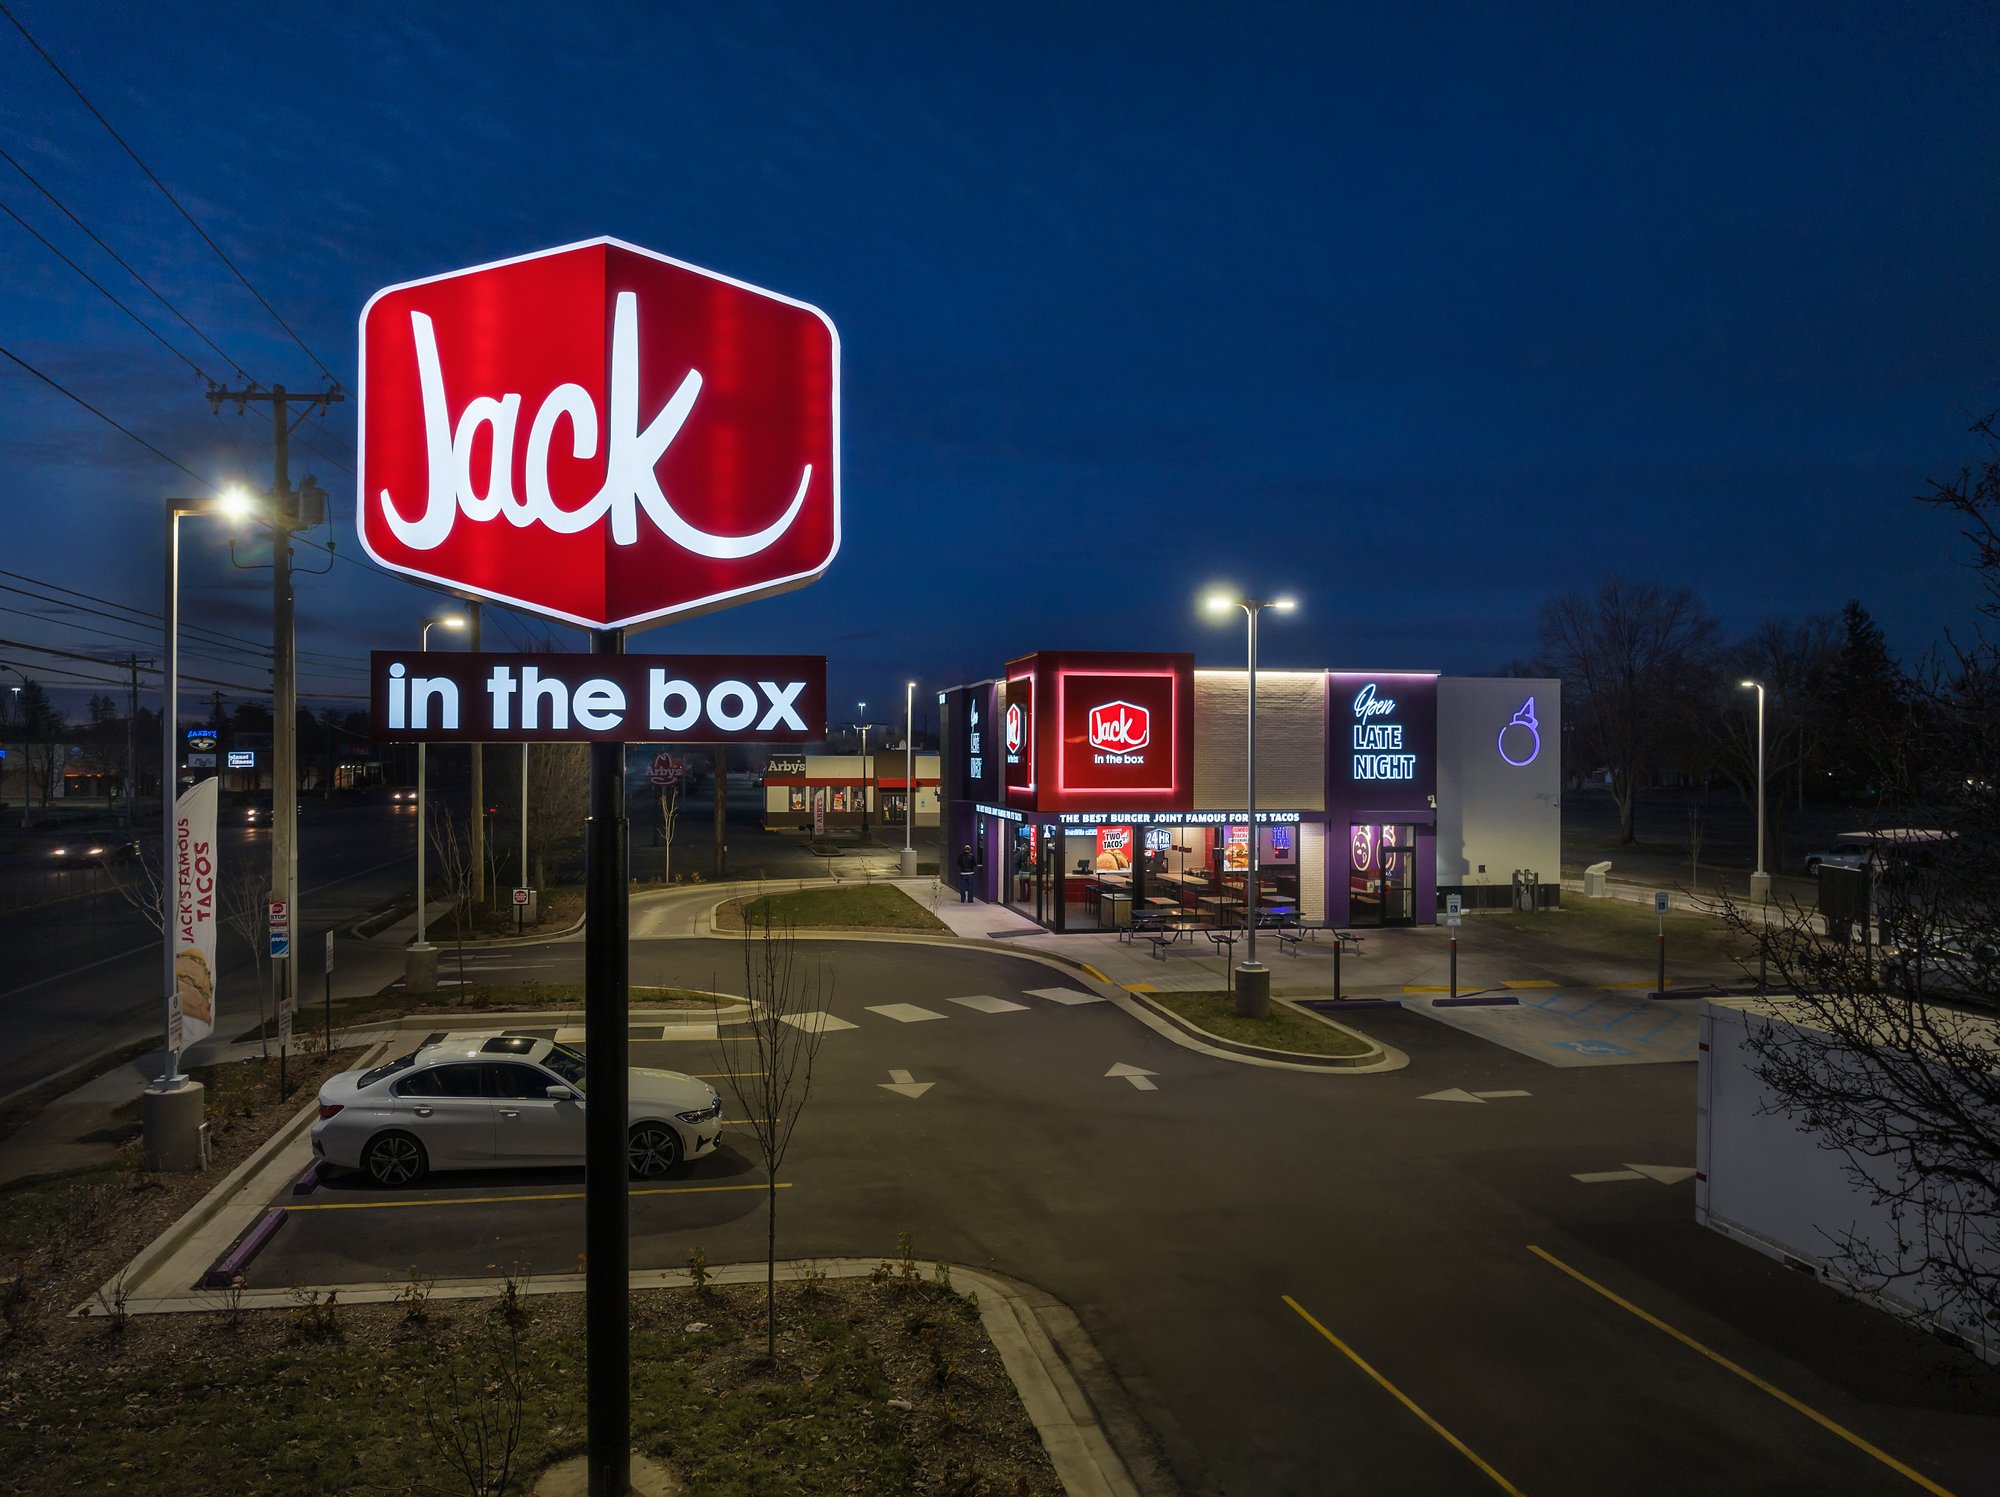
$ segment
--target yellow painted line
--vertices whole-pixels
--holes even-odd
[[[729,1073],[686,1073],[694,1079],[728,1079]],[[761,1077],[769,1074],[763,1070],[737,1073],[741,1078]]]
[[[1858,1435],[1779,1388],[1636,1305],[1532,1243],[1528,1250],[1594,1292],[1732,1373],[1837,1436],[1936,1497],[1955,1497],[1951,1492],[1891,1456]]]
[[[1098,969],[1087,963],[1079,963],[1081,969],[1099,982],[1109,982],[1108,978]]]
[[[1447,993],[1451,990],[1448,985],[1404,985],[1401,990],[1404,994]]]
[[[769,1123],[768,1119],[755,1120],[749,1119],[723,1119],[723,1126],[750,1126],[755,1123]]]
[[[1499,986],[1508,989],[1556,989],[1559,985],[1553,980],[1515,980],[1511,981],[1503,980]]]
[[[1124,991],[1143,994],[1157,992],[1156,987],[1149,983],[1141,982],[1124,985]]]
[[[585,1192],[578,1191],[530,1195],[378,1200],[278,1206],[274,1209],[290,1213],[332,1210],[376,1209],[475,1204],[505,1204],[584,1200]],[[630,1190],[628,1194],[633,1197],[669,1194],[718,1193],[766,1190],[766,1185],[724,1185],[685,1187],[656,1187]],[[778,1189],[790,1188],[790,1182],[779,1182]]]
[[[1315,1318],[1288,1294],[1283,1301],[1309,1325],[1388,1393],[1511,1497],[1525,1497],[1517,1488],[1387,1379]]]
[[[1641,988],[1650,989],[1656,985],[1653,979],[1626,981],[1614,983],[1602,983],[1594,985],[1599,988],[1607,990],[1637,989]]]

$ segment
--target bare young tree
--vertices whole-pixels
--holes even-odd
[[[1846,1175],[1887,1224],[1887,1233],[1853,1228],[1836,1235],[1831,1260],[1852,1281],[1969,1330],[1990,1346],[2000,1341],[2000,1027],[1991,1015],[2000,987],[2000,645],[1977,623],[1904,692],[1878,691],[1884,710],[1852,730],[1884,744],[1887,764],[1921,766],[1927,782],[1913,787],[1929,828],[1947,834],[1943,841],[1884,840],[1871,876],[1873,897],[1858,942],[1844,919],[1828,921],[1797,908],[1768,929],[1732,907],[1726,917],[1763,941],[1770,966],[1787,996],[1776,1020],[1746,1026],[1753,1070],[1771,1094],[1770,1108],[1843,1157]],[[1989,420],[1974,429],[1989,442],[1986,460],[1920,498],[1951,513],[1974,546],[1988,616],[2000,615],[2000,437]]]
[[[581,843],[588,809],[588,745],[581,743],[532,745],[528,755],[529,846],[536,888],[548,888],[548,865]]]
[[[269,935],[269,886],[261,869],[238,862],[224,871],[219,881],[218,910],[222,927],[237,938],[251,959],[252,985],[257,995],[262,1053],[269,1059],[272,998],[268,977]]]
[[[1690,891],[1698,896],[1700,891],[1699,876],[1699,863],[1704,837],[1704,826],[1702,808],[1699,798],[1691,798],[1688,805],[1688,822],[1687,839],[1691,866]]]
[[[437,888],[450,900],[460,985],[463,990],[466,924],[470,914],[473,866],[467,840],[458,821],[449,805],[433,803],[430,807],[429,839],[435,856]]]
[[[1543,670],[1564,679],[1566,708],[1579,723],[1584,741],[1610,771],[1612,793],[1619,812],[1621,844],[1634,842],[1634,800],[1643,778],[1658,768],[1683,725],[1677,709],[1710,674],[1717,632],[1715,619],[1691,591],[1615,580],[1605,582],[1592,594],[1570,593],[1546,604],[1538,623]]]
[[[496,1315],[478,1339],[482,1355],[475,1359],[481,1370],[475,1375],[462,1375],[457,1360],[449,1361],[442,1378],[427,1379],[423,1388],[426,1428],[434,1447],[470,1497],[504,1497],[510,1487],[514,1459],[522,1434],[525,1398],[519,1328],[515,1318]]]
[[[742,1043],[718,1042],[717,1065],[742,1113],[767,1174],[767,1361],[775,1362],[775,1282],[778,1176],[811,1090],[815,1064],[833,994],[832,976],[821,968],[807,969],[799,958],[793,928],[773,923],[768,902],[758,918],[746,918],[741,947],[749,1011]]]

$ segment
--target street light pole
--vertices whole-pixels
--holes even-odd
[[[1208,597],[1207,608],[1216,614],[1240,606],[1247,620],[1247,796],[1246,961],[1237,971],[1236,1008],[1240,1015],[1262,1018],[1269,1012],[1269,971],[1256,959],[1259,853],[1256,783],[1256,690],[1258,623],[1260,613],[1267,608],[1289,613],[1296,605],[1290,597],[1267,600],[1237,598],[1219,594]]]
[[[913,843],[913,826],[916,802],[916,789],[914,775],[913,709],[915,681],[906,683],[905,845],[901,862],[901,873],[904,878],[914,877],[916,867]]]
[[[864,719],[858,723],[860,736],[861,776],[860,839],[864,844],[869,839],[868,816],[870,781],[871,777],[866,746],[868,725]],[[865,715],[866,701],[858,703],[858,713]]]
[[[200,1168],[200,1130],[204,1108],[204,1089],[182,1074],[175,965],[178,931],[178,892],[175,865],[177,758],[179,521],[183,515],[219,514],[238,519],[248,512],[249,500],[239,492],[234,490],[218,499],[171,499],[167,502],[165,530],[163,696],[161,712],[162,758],[162,838],[159,873],[164,1043],[163,1071],[142,1098],[142,1123],[149,1168]]]
[[[1765,809],[1766,780],[1765,753],[1766,688],[1762,682],[1745,679],[1738,683],[1741,689],[1754,689],[1757,694],[1757,779],[1756,812],[1757,821],[1756,866],[1751,879],[1751,899],[1758,904],[1768,904],[1770,894],[1770,879],[1765,863],[1766,816]]]
[[[29,763],[32,756],[29,751],[25,718],[21,716],[20,705],[22,691],[28,680],[15,666],[7,665],[2,667],[16,675],[21,684],[9,688],[12,695],[15,710],[13,714],[21,726],[22,761],[19,773],[22,789],[22,803],[21,826],[25,829],[30,825],[30,803],[28,783]]]
[[[426,743],[419,739],[417,767],[417,880],[416,939],[412,949],[428,953],[426,909],[427,891],[426,820]],[[424,619],[420,636],[420,651],[428,653],[428,635],[431,628],[441,625],[450,629],[464,629],[466,620],[460,616],[438,616]]]

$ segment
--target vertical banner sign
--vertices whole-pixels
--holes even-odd
[[[175,810],[175,835],[171,866],[175,890],[174,973],[176,1018],[183,1048],[192,1046],[212,1033],[216,1022],[217,845],[216,830],[218,781],[212,777],[200,781],[177,798]]]
[[[826,792],[825,788],[816,788],[812,791],[813,801],[813,830],[815,837],[823,837],[825,833]]]

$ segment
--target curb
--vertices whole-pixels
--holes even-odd
[[[1149,1432],[1135,1414],[1123,1408],[1103,1409],[1098,1400],[1123,1404],[1120,1389],[1075,1319],[1059,1301],[1023,1283],[990,1272],[954,1267],[954,1278],[977,1294],[980,1318],[1069,1497],[1165,1497],[1175,1490],[1156,1454],[1129,1446],[1150,1444]],[[809,1268],[840,1279],[866,1278],[883,1260],[842,1258],[780,1262],[777,1278],[793,1283]],[[213,1313],[218,1305],[213,1294],[186,1293],[172,1297],[130,1303],[132,1314]],[[387,1281],[318,1287],[338,1292],[342,1305],[393,1303],[408,1286]],[[430,1297],[442,1300],[493,1298],[501,1293],[500,1279],[437,1282]],[[767,1265],[758,1262],[711,1266],[708,1280],[717,1285],[762,1285]],[[629,1275],[628,1290],[688,1287],[692,1283],[685,1269],[637,1270]],[[531,1279],[517,1290],[528,1295],[577,1294],[584,1289],[584,1276],[573,1274]],[[238,1305],[245,1310],[286,1308],[297,1303],[294,1290],[244,1290]],[[1096,1399],[1078,1378],[1076,1365],[1083,1363]],[[1133,1462],[1145,1473],[1144,1485],[1133,1478]]]
[[[123,1280],[123,1294],[130,1297],[228,1204],[234,1193],[303,1132],[318,1115],[317,1095],[311,1100],[171,1225],[130,1260],[98,1293],[111,1300]],[[389,1047],[386,1039],[357,1062],[362,1067],[370,1065]]]
[[[1254,1045],[1213,1034],[1142,993],[1129,995],[1148,1010],[1202,1043],[1228,1052],[1235,1057],[1280,1062],[1299,1069],[1320,1070],[1382,1069],[1388,1057],[1388,1051],[1376,1041],[1335,1021],[1313,1014],[1314,1019],[1353,1037],[1371,1047],[1366,1055],[1350,1057],[1321,1055],[1304,1052],[1294,1052]]]

